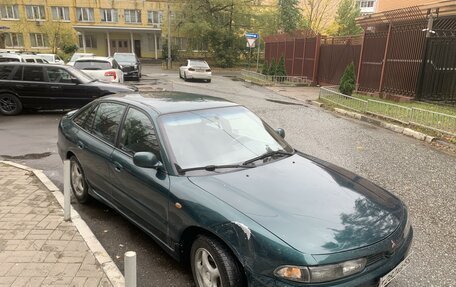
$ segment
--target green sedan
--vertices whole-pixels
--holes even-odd
[[[78,110],[64,116],[59,125],[58,147],[61,158],[71,162],[71,186],[75,197],[81,204],[95,198],[116,210],[142,229],[175,259],[190,266],[196,286],[284,286],[386,286],[408,263],[413,234],[406,206],[396,197],[382,188],[351,172],[319,159],[295,150],[284,140],[285,132],[281,129],[274,130],[245,107],[219,98],[176,92],[165,92],[153,94],[114,95],[98,99]]]

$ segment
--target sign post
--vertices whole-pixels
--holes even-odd
[[[245,36],[247,41],[247,45],[249,48],[249,57],[248,68],[250,71],[250,65],[252,54],[252,49],[253,47],[254,49],[256,40],[259,39],[259,34],[255,33],[246,33]],[[259,54],[258,54],[257,59],[257,72],[258,70],[258,62]],[[258,53],[259,53],[259,44],[258,46]]]

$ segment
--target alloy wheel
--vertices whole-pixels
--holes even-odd
[[[17,109],[17,105],[15,101],[9,96],[4,96],[0,98],[0,107],[3,111],[8,112],[12,112],[16,110]]]
[[[71,183],[73,190],[75,194],[82,197],[84,194],[84,179],[83,174],[81,168],[77,162],[73,161],[72,160],[71,167]]]
[[[220,272],[212,256],[209,251],[204,248],[199,248],[196,252],[194,259],[195,261],[194,263],[198,285],[202,287],[221,287],[221,279]]]

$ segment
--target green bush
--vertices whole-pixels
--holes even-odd
[[[355,81],[354,64],[350,63],[346,68],[341,78],[340,82],[339,91],[344,94],[347,95],[352,95],[353,92],[355,88]]]
[[[269,71],[269,67],[268,62],[265,61],[262,67],[262,69],[261,73],[264,75],[268,75]]]
[[[171,48],[171,55],[172,61],[177,61],[179,57],[179,50],[177,46],[176,45],[172,45]],[[166,41],[162,46],[162,57],[166,62],[168,58],[168,45]]]
[[[278,76],[287,76],[286,71],[285,64],[285,60],[283,56],[282,55],[276,67],[275,75]]]
[[[277,65],[276,65],[274,57],[271,61],[271,63],[269,67],[268,74],[268,75],[272,75],[272,76],[276,74]]]

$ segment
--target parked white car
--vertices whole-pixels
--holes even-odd
[[[68,61],[67,65],[73,66],[75,61],[80,58],[85,57],[93,57],[96,55],[92,53],[74,53],[71,58],[69,62]]]
[[[18,62],[39,63],[49,63],[45,59],[37,55],[32,54],[12,53],[0,53],[0,62]]]
[[[75,61],[73,66],[78,69],[81,70],[92,77],[101,81],[124,83],[124,75],[119,65],[116,60],[111,57],[96,57],[84,57],[80,58]]]
[[[179,77],[185,79],[183,80],[194,79],[199,79],[204,80],[208,82],[211,82],[211,78],[212,74],[211,69],[206,61],[202,60],[198,60],[188,59],[185,63],[180,66],[179,71]]]
[[[24,60],[25,62],[32,63],[50,63],[47,60],[42,57],[38,55],[30,54],[20,54],[20,55]]]
[[[63,60],[56,54],[37,54],[37,56],[39,56],[43,58],[49,62],[49,63],[54,64],[63,65],[65,64]]]

